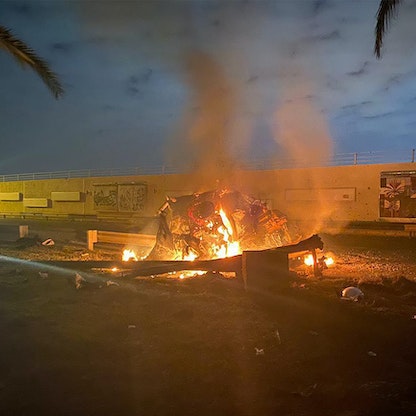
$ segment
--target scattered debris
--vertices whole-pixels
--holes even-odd
[[[372,351],[368,351],[368,355],[372,357],[376,357],[378,355],[376,353]]]
[[[295,281],[291,285],[292,288],[299,289],[309,289],[305,283],[299,283]]]
[[[255,347],[256,356],[257,355],[264,355],[264,349]]]
[[[313,336],[317,336],[320,334],[318,332],[310,330],[311,331],[308,331],[309,334]]]
[[[38,273],[40,278],[45,279],[48,277],[48,272],[40,272]]]
[[[85,286],[86,280],[78,273],[76,273],[75,276],[75,288],[78,290],[83,287],[84,284]]]
[[[361,300],[364,298],[364,294],[359,288],[352,286],[345,288],[342,292],[342,299],[347,300],[351,300],[356,302]]]
[[[129,324],[128,327],[128,329],[136,329],[136,325],[132,324]]]
[[[118,283],[110,280],[106,282],[106,285],[107,287],[115,285],[113,286],[120,286],[119,283]]]
[[[44,246],[54,246],[55,244],[54,240],[53,240],[50,238],[49,238],[45,240],[41,243]]]

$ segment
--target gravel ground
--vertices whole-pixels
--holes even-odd
[[[416,321],[415,240],[366,237],[322,236],[326,255],[332,252],[336,262],[334,267],[325,270],[322,278],[314,278],[306,268],[286,279],[276,276],[277,285],[271,290],[255,290],[246,292],[237,281],[213,275],[190,279],[115,279],[115,285],[89,285],[76,290],[72,272],[52,271],[43,277],[31,263],[52,260],[111,260],[120,258],[121,250],[101,247],[89,253],[82,241],[57,241],[53,247],[7,243],[0,248],[4,257],[31,260],[27,263],[1,261],[0,269],[0,414],[9,415],[212,415],[381,416],[394,415],[407,416],[416,414],[416,350]],[[364,293],[364,298],[357,302],[341,300],[340,291],[348,285],[358,286]]]

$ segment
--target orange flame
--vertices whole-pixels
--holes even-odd
[[[184,256],[184,260],[187,261],[193,261],[197,258],[197,254],[194,251],[190,250],[188,254]]]
[[[136,254],[134,250],[130,249],[125,249],[123,252],[122,257],[122,261],[128,261],[132,260],[134,261],[138,261],[137,255]]]
[[[304,256],[304,264],[307,266],[313,266],[314,262],[314,260],[312,254],[311,254]]]
[[[233,241],[233,229],[230,221],[224,211],[220,208],[219,214],[224,225],[219,226],[217,232],[222,235],[223,241],[221,245],[214,248],[215,257],[220,258],[231,257],[236,255],[241,254],[240,246],[238,241]]]
[[[335,260],[331,257],[329,257],[325,259],[325,263],[327,267],[331,266],[335,264]]]
[[[314,264],[314,262],[312,254],[311,254],[304,256],[304,264],[307,266],[313,266]],[[327,267],[331,266],[335,264],[333,257],[325,257],[324,262]]]

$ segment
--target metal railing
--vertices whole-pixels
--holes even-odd
[[[316,167],[341,166],[356,165],[391,163],[415,163],[415,149],[410,150],[378,151],[334,154],[331,158],[314,160],[304,159],[254,159],[237,164],[239,168],[247,170],[265,170]],[[141,176],[185,173],[192,170],[190,166],[157,165],[123,168],[91,169],[59,171],[0,175],[0,182],[24,181],[52,179],[88,178],[93,177],[120,176]]]

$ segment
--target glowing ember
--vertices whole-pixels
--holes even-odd
[[[324,256],[319,259],[318,258],[318,262],[322,261],[324,262],[326,267],[327,267],[331,266],[335,264],[333,257],[328,257]],[[314,264],[313,256],[311,254],[304,256],[304,264],[307,266],[313,266]]]
[[[335,264],[335,262],[333,258],[331,257],[329,257],[324,260],[327,267],[328,267]]]
[[[313,257],[311,254],[304,256],[304,264],[308,266],[313,266],[314,262]]]
[[[122,261],[138,261],[138,259],[136,253],[135,254],[134,250],[128,249],[123,250]]]
[[[179,279],[182,280],[186,278],[190,278],[198,276],[201,276],[207,273],[205,271],[197,270],[187,270],[189,271],[184,271],[179,275]],[[174,274],[176,274],[175,272]]]

